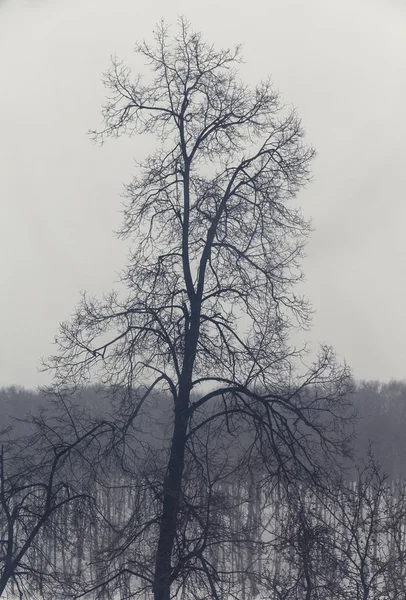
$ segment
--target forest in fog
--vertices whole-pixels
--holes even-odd
[[[377,381],[364,381],[358,383],[350,399],[357,416],[355,428],[352,442],[355,462],[360,462],[365,458],[370,447],[384,474],[392,481],[406,479],[406,381],[392,381],[388,383],[381,383]],[[18,430],[26,427],[23,421],[29,413],[35,414],[41,407],[46,406],[47,399],[44,393],[15,386],[0,389],[0,422],[5,426],[11,424]],[[81,391],[77,401],[82,405],[95,417],[101,417],[114,411],[108,395],[95,386],[89,386]],[[355,471],[349,466],[345,475],[350,482],[356,479]],[[162,419],[162,409],[157,405],[156,410]],[[169,400],[162,399],[162,404],[167,407]]]
[[[394,381],[386,384],[359,382],[350,399],[357,415],[351,424],[353,455],[345,460],[344,470],[320,481],[308,479],[297,473],[298,480],[272,475],[261,461],[241,469],[240,457],[233,461],[233,452],[252,450],[249,430],[243,427],[239,434],[240,444],[227,445],[224,431],[220,437],[213,430],[195,456],[200,466],[196,474],[192,463],[186,464],[184,496],[193,519],[184,506],[180,519],[179,530],[192,542],[205,535],[207,569],[221,573],[222,587],[227,597],[245,600],[263,596],[271,600],[324,599],[354,600],[401,599],[406,591],[406,474],[402,459],[405,449],[406,383]],[[55,455],[67,444],[81,436],[76,428],[117,421],[117,408],[104,388],[89,385],[61,405],[44,393],[13,387],[0,390],[0,418],[5,427],[10,426],[10,457],[3,445],[0,526],[4,543],[7,539],[7,516],[14,513],[12,542],[19,551],[46,512],[42,490],[51,491],[53,504],[59,508],[49,514],[3,593],[8,599],[29,593],[39,598],[71,597],[102,598],[150,598],[148,580],[152,574],[154,532],[144,533],[155,520],[160,504],[160,483],[171,420],[168,399],[157,394],[152,412],[128,442],[126,451],[115,452],[107,429],[97,439],[96,448],[86,441],[76,455],[71,446],[68,461],[54,462]],[[179,589],[180,597],[205,598],[209,594],[198,571]],[[182,551],[182,533],[177,540],[175,554]],[[149,449],[142,454],[142,466],[138,460],[140,446]],[[7,477],[7,471],[15,468],[17,477]],[[55,466],[53,483],[49,476]],[[76,425],[69,421],[74,414]]]

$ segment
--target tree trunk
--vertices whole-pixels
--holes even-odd
[[[185,350],[181,375],[179,383],[179,393],[175,405],[174,425],[167,471],[164,478],[163,493],[163,502],[155,564],[154,583],[154,600],[170,600],[171,574],[171,560],[177,525],[177,520],[183,475],[188,422],[190,394],[192,387],[193,372],[200,326],[200,303],[191,301],[191,313],[190,328],[186,331],[185,340]]]
[[[189,399],[190,391],[185,389],[185,393],[179,396],[178,404],[175,408],[175,415],[174,426],[167,472],[164,479],[164,488],[162,514],[160,524],[159,537],[156,556],[154,582],[154,600],[170,600],[171,572],[171,559],[176,530],[180,495],[183,475],[187,428]]]

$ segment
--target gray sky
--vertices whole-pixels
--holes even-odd
[[[356,378],[383,379],[406,378],[406,172],[405,159],[406,121],[404,114],[406,91],[406,5],[404,0],[223,0],[138,2],[134,0],[0,0],[0,71],[2,75],[2,93],[0,97],[0,224],[1,306],[0,385],[20,384],[31,387],[47,380],[37,373],[40,356],[50,354],[58,323],[71,315],[81,289],[99,294],[111,288],[125,262],[125,244],[115,239],[111,231],[119,226],[121,184],[130,180],[134,158],[146,154],[141,139],[110,141],[102,148],[94,146],[84,133],[99,125],[104,93],[100,80],[113,52],[137,68],[137,60],[131,51],[136,40],[149,37],[154,25],[162,16],[173,22],[182,13],[211,41],[224,47],[243,42],[245,62],[241,76],[253,82],[270,74],[286,102],[296,106],[306,128],[307,138],[318,151],[313,184],[299,197],[305,214],[312,217],[315,230],[309,243],[305,268],[307,280],[304,290],[316,309],[310,341],[331,343],[353,368]]]

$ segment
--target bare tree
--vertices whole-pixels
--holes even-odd
[[[340,424],[351,382],[348,370],[337,366],[331,348],[323,347],[315,364],[303,369],[304,352],[289,345],[290,330],[309,324],[309,306],[292,288],[302,279],[300,261],[310,225],[291,201],[308,181],[313,150],[304,144],[302,126],[294,111],[282,106],[268,79],[252,89],[239,81],[236,68],[241,61],[239,48],[220,51],[209,45],[181,18],[178,35],[172,38],[164,22],[157,27],[153,44],[139,43],[135,51],[148,62],[152,78],[132,77],[130,69],[115,59],[104,80],[110,96],[103,112],[105,127],[94,135],[95,141],[127,134],[154,134],[159,142],[156,152],[139,164],[139,172],[127,186],[124,222],[119,235],[132,241],[129,264],[121,280],[129,289],[126,299],[113,292],[99,301],[84,294],[72,320],[61,325],[57,341],[60,350],[46,364],[54,371],[54,389],[74,387],[95,377],[110,387],[122,422],[122,438],[142,428],[141,421],[154,391],[166,392],[172,403],[171,426],[162,444],[160,479],[154,486],[158,514],[141,528],[154,550],[154,571],[137,555],[136,576],[152,587],[155,600],[167,600],[192,579],[204,597],[222,598],[230,589],[227,575],[217,571],[210,557],[216,540],[207,538],[213,513],[203,502],[203,497],[215,503],[210,471],[199,479],[205,490],[199,501],[191,482],[197,479],[203,448],[196,453],[202,434],[220,430],[227,440],[220,454],[225,465],[223,476],[218,462],[215,478],[238,476],[251,460],[263,477],[320,476],[320,452],[330,458],[342,450]],[[214,465],[216,457],[212,447],[204,463]],[[143,384],[146,393],[134,392]],[[226,449],[233,442],[233,454]],[[133,584],[132,595],[140,590]]]
[[[83,467],[100,448],[100,440],[109,427],[106,423],[93,423],[87,429],[81,424],[72,422],[70,408],[64,400],[65,414],[59,409],[57,419],[51,414],[43,412],[23,422],[30,427],[30,432],[15,436],[3,431],[0,458],[0,596],[7,593],[18,594],[20,598],[32,596],[35,592],[56,597],[55,586],[68,553],[76,550],[76,541],[70,542],[69,528],[72,524],[70,517],[78,511],[90,514],[91,506],[94,502],[92,469],[86,473]]]
[[[363,466],[358,468],[358,480],[351,483],[342,479],[331,481],[330,489],[321,490],[297,489],[284,498],[286,519],[275,537],[273,563],[278,552],[283,558],[283,566],[271,582],[271,597],[291,599],[302,597],[308,600],[355,600],[384,599],[399,600],[404,597],[404,570],[405,548],[404,530],[406,519],[404,485],[394,484],[388,485],[388,481],[370,452]],[[284,581],[285,585],[281,592],[280,581]]]
[[[404,485],[389,484],[387,476],[381,470],[370,449],[367,458],[362,467],[357,467],[358,474],[357,481],[352,484],[340,484],[334,490],[334,501],[330,503],[330,514],[334,520],[334,535],[331,539],[330,548],[338,557],[346,597],[362,600],[392,598],[397,600],[403,596],[401,574],[404,570],[405,540],[402,534],[405,524],[405,499]]]

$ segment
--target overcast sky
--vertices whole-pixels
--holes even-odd
[[[358,379],[406,378],[406,116],[406,4],[404,0],[214,0],[141,1],[137,0],[0,0],[0,224],[1,304],[0,385],[18,384],[30,387],[47,381],[37,372],[40,356],[50,354],[58,323],[71,315],[81,289],[99,294],[112,288],[125,262],[125,245],[111,234],[120,222],[120,195],[123,183],[130,181],[134,159],[146,154],[139,138],[110,140],[102,149],[92,144],[85,131],[99,127],[104,92],[100,79],[114,53],[136,67],[138,63],[132,51],[135,41],[148,37],[161,16],[172,22],[182,13],[213,43],[225,47],[243,42],[245,62],[241,76],[253,82],[270,74],[284,101],[297,107],[311,143],[318,151],[313,184],[299,197],[305,214],[312,217],[315,229],[307,250],[305,291],[316,311],[313,328],[308,337],[313,343],[328,342],[349,363]]]

